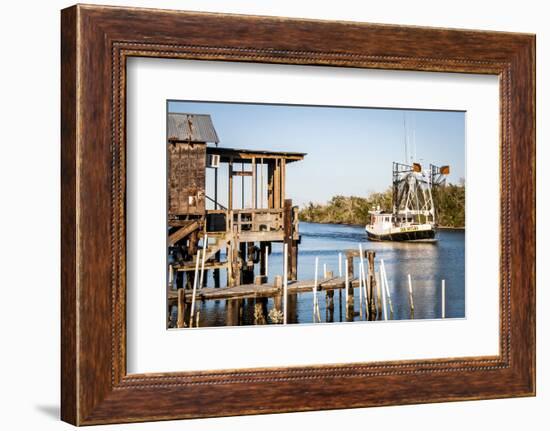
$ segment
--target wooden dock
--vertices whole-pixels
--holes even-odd
[[[224,299],[231,300],[236,299],[259,298],[266,298],[275,297],[283,294],[283,288],[270,283],[263,284],[245,284],[232,287],[214,288],[203,288],[196,291],[196,300],[220,300]],[[317,291],[331,291],[345,288],[345,277],[331,277],[333,278],[319,279],[317,287]],[[312,292],[314,287],[314,280],[306,280],[302,281],[288,281],[288,293],[292,294]],[[192,289],[185,289],[184,297],[186,302],[192,302]],[[169,290],[169,300],[177,301],[178,295],[177,290]],[[353,288],[359,287],[359,278],[354,278],[349,281]]]

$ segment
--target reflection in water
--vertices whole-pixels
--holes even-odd
[[[314,278],[315,257],[319,257],[320,269],[325,263],[329,271],[338,274],[338,253],[350,249],[357,249],[359,243],[363,243],[363,248],[376,251],[376,265],[377,271],[380,258],[384,260],[394,312],[393,319],[410,319],[407,275],[411,274],[414,291],[415,319],[428,319],[441,317],[441,280],[446,279],[446,318],[465,318],[465,238],[464,231],[439,231],[438,236],[439,240],[437,244],[424,243],[368,242],[363,226],[305,223],[301,222],[299,227],[302,241],[299,247],[298,270],[298,277],[302,280]],[[226,326],[227,300],[207,301],[199,304],[201,327]],[[312,323],[312,293],[303,293],[289,297],[289,323]],[[326,306],[326,299],[323,291],[319,296],[319,306],[323,322],[328,321],[340,322],[345,321],[345,300],[343,291],[337,290],[334,294],[334,311],[332,316]],[[282,246],[275,243],[269,261],[269,280],[272,281],[274,276],[282,274]],[[243,325],[254,325],[254,300],[244,300],[239,311]],[[355,289],[355,311],[359,309],[359,289]],[[208,287],[214,286],[212,274],[208,274]],[[267,310],[273,309],[273,298],[267,300]],[[226,274],[222,272],[221,277],[222,286],[226,285]],[[358,276],[358,264],[355,264],[355,276]]]

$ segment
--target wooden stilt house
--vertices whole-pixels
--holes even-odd
[[[297,279],[297,260],[299,239],[297,209],[286,196],[286,170],[288,164],[302,160],[306,153],[266,151],[218,147],[219,139],[209,115],[169,113],[168,118],[168,137],[167,141],[168,167],[168,241],[171,264],[177,275],[178,287],[189,287],[196,267],[197,252],[201,248],[201,267],[214,271],[214,279],[219,286],[219,270],[227,270],[227,283],[229,287],[253,282],[255,265],[259,264],[258,274],[267,275],[266,261],[273,242],[286,243],[289,251],[288,276],[290,280]],[[206,185],[207,169],[213,169],[213,180],[208,194]],[[220,190],[219,177],[221,172],[226,173],[225,190]]]

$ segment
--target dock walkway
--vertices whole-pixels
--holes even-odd
[[[196,300],[202,300],[240,299],[251,298],[266,298],[278,296],[283,294],[283,288],[275,286],[271,283],[261,284],[248,284],[231,287],[215,288],[203,288],[196,291]],[[333,277],[318,280],[317,291],[323,291],[336,290],[345,288],[345,277]],[[308,292],[312,292],[314,287],[314,280],[306,280],[302,281],[288,281],[288,293],[292,294]],[[192,298],[192,289],[185,289],[185,302],[191,302]],[[178,296],[177,291],[169,290],[169,300],[177,300]],[[350,280],[351,287],[359,287],[359,278],[354,278]]]

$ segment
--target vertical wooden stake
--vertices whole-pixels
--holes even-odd
[[[264,167],[263,158],[260,158],[260,208],[264,208]]]
[[[382,287],[381,285],[382,295],[382,300],[383,314],[384,320],[388,320],[387,312],[386,299],[386,290],[384,285],[385,281],[383,261],[382,261],[380,269],[381,274],[380,276]]]
[[[378,320],[381,320],[382,305],[381,300],[382,300],[381,293],[381,285],[380,287],[381,282],[380,277],[380,273],[375,271],[376,285],[377,301],[377,305],[378,313],[380,313],[380,319]]]
[[[265,274],[263,274],[267,277],[269,273],[269,247],[266,247],[265,252]]]
[[[348,261],[346,258],[345,263],[345,288],[344,286],[345,293],[346,313],[347,315],[347,310],[349,302],[349,293],[348,288],[349,282],[348,265]]]
[[[442,291],[441,289],[442,295],[442,302],[441,306],[442,312],[441,312],[443,320],[444,319],[446,318],[445,301],[445,281],[443,278],[442,283]]]
[[[180,287],[177,291],[178,295],[177,317],[177,328],[181,328],[185,327],[184,319],[185,313],[185,289]]]
[[[288,310],[288,245],[286,242],[283,247],[284,248],[283,257],[283,287],[284,291],[283,296],[283,311],[284,315],[283,318],[283,322],[286,326],[287,322]]]
[[[315,259],[314,286],[313,284],[313,310],[312,319],[313,323],[316,323],[317,300],[317,293],[318,273],[318,268],[319,260],[317,256]]]
[[[204,272],[206,257],[208,245],[208,236],[209,235],[205,234],[203,246],[202,261],[201,269],[200,273],[200,277],[199,290],[202,289],[204,280]]]
[[[168,281],[169,290],[173,288],[173,267],[171,263],[169,266]]]
[[[359,304],[360,318],[362,321],[363,317],[363,276],[362,278],[363,266],[364,263],[363,258],[363,253],[362,244],[359,244],[359,256],[360,260],[359,267]]]
[[[364,292],[365,316],[365,317],[368,321],[369,317],[368,296],[367,282],[367,278],[365,272],[365,267],[364,262],[362,262],[360,268],[360,276],[362,279],[362,281]]]
[[[414,308],[413,293],[411,276],[412,275],[408,274],[408,282],[409,296],[409,300],[411,316],[412,317],[414,318]]]
[[[194,313],[195,307],[195,300],[196,296],[197,284],[199,276],[199,265],[201,253],[201,250],[198,250],[196,260],[195,274],[194,276],[193,285],[192,298],[190,314],[190,323],[189,327],[193,326]]]
[[[327,267],[326,263],[324,264],[323,265],[323,278],[326,279],[327,277]]]
[[[389,284],[387,278],[387,274],[385,266],[383,259],[381,259],[381,267],[383,275],[383,287],[385,287],[386,295],[388,302],[388,303],[390,310],[390,316],[392,317],[394,312],[392,303],[391,296],[389,289]]]
[[[338,263],[339,277],[342,277],[342,253],[338,253]]]

